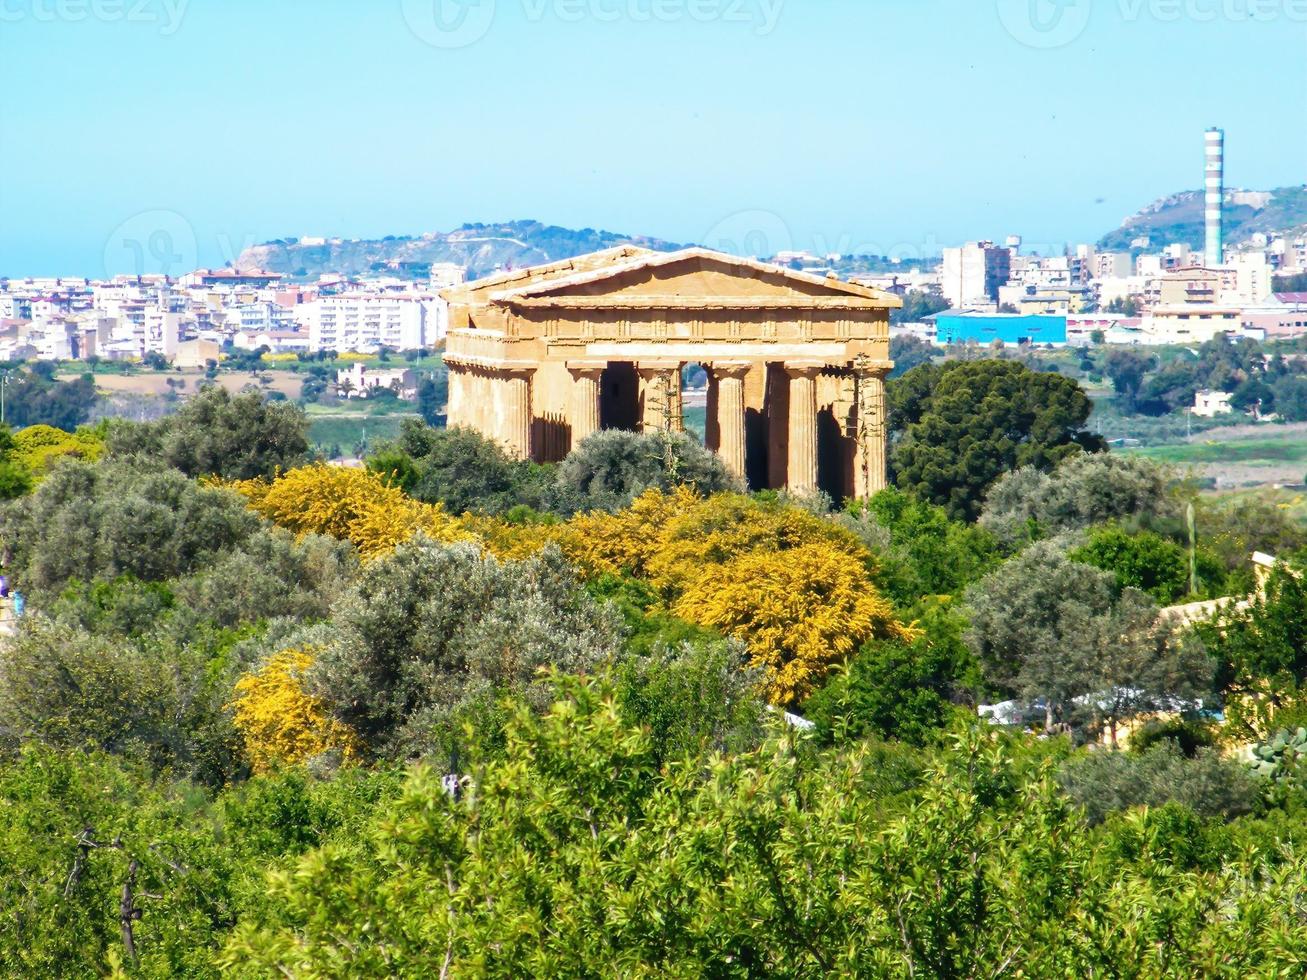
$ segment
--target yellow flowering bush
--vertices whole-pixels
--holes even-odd
[[[847,659],[870,637],[907,636],[909,632],[895,621],[891,604],[878,594],[864,564],[830,543],[818,541],[782,551],[752,550],[720,564],[707,565],[670,607],[676,615],[744,641],[755,666],[767,668],[767,696],[774,704],[787,705],[799,702],[822,682],[832,666]]]
[[[233,721],[243,740],[247,756],[255,773],[262,773],[281,766],[298,764],[329,751],[338,751],[346,762],[358,757],[358,742],[350,729],[330,717],[319,700],[305,691],[302,682],[303,673],[314,663],[312,654],[304,650],[289,650],[275,655],[257,670],[240,678],[235,685],[235,697],[232,703]]]
[[[318,463],[292,470],[271,481],[238,481],[227,485],[246,497],[251,508],[278,525],[299,534],[323,534],[353,542],[364,559],[370,560],[385,554],[420,531],[439,541],[467,540],[471,535],[439,506],[415,501],[373,472]]]
[[[58,459],[69,456],[93,462],[102,457],[105,447],[104,440],[95,432],[85,428],[70,433],[49,425],[39,424],[26,427],[13,435],[13,447],[9,455],[10,460],[20,465],[38,481]]]

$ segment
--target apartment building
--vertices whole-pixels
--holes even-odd
[[[941,288],[944,298],[954,307],[963,307],[977,303],[997,302],[999,287],[1007,283],[1011,275],[1012,251],[1007,248],[997,247],[991,241],[969,242],[961,247],[943,249]]]

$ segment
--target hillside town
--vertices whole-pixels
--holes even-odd
[[[85,360],[134,361],[155,354],[180,367],[201,367],[232,349],[276,353],[429,349],[439,343],[447,330],[447,306],[437,291],[465,280],[463,268],[447,266],[433,268],[430,282],[423,284],[389,277],[355,278],[324,276],[311,285],[294,285],[272,272],[199,269],[176,278],[163,275],[119,275],[103,280],[67,277],[0,279],[0,360]]]

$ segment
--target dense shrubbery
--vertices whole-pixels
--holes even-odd
[[[18,498],[0,505],[5,572],[29,608],[0,648],[0,973],[43,976],[573,974],[971,976],[981,972],[1035,975],[1285,975],[1307,958],[1307,770],[1276,739],[1307,721],[1307,605],[1302,564],[1282,565],[1250,601],[1249,549],[1290,554],[1307,541],[1279,512],[1206,504],[1153,465],[1082,452],[1078,402],[1061,385],[1030,381],[1019,365],[944,370],[927,364],[898,381],[904,485],[838,511],[733,487],[716,459],[679,437],[600,434],[557,468],[515,463],[476,434],[411,424],[361,471],[310,463],[294,438],[303,417],[210,392],[168,424],[112,427],[105,459],[98,431],[0,433],[0,476]],[[1211,622],[1177,632],[1157,607],[1180,599],[1230,596]],[[979,466],[947,449],[975,436],[998,458]],[[976,720],[977,703],[1002,699],[1011,730]],[[1238,742],[1264,742],[1242,762]]]

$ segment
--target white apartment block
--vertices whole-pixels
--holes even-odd
[[[999,287],[1007,283],[1010,276],[1012,253],[1009,249],[994,246],[991,241],[969,242],[959,248],[943,248],[941,289],[944,297],[953,307],[960,308],[971,304],[997,301]]]
[[[438,317],[431,312],[437,301],[417,295],[392,295],[354,293],[321,297],[296,309],[308,331],[310,350],[374,352],[382,347],[398,350],[422,349],[438,340]]]

